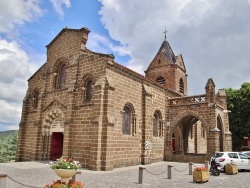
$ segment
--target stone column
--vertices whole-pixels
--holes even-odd
[[[151,150],[151,145],[152,133],[153,129],[152,128],[153,123],[152,118],[153,120],[152,113],[152,95],[148,88],[144,83],[143,87],[144,91],[143,89],[143,112],[142,131],[142,151],[141,160],[142,164],[150,164],[151,162],[150,154]]]
[[[103,122],[104,102],[104,97],[105,79],[105,75],[98,80],[97,81],[94,86],[94,93],[93,98],[94,104],[93,111],[94,116],[92,122],[91,133],[91,137],[90,152],[89,169],[94,170],[101,170],[101,164],[102,144],[102,140]]]
[[[72,144],[71,144],[73,139],[71,135],[71,127],[69,121],[70,120],[66,120],[64,124],[63,140],[63,156],[73,157],[75,156],[72,156]]]
[[[217,151],[220,151],[220,147],[219,138],[220,131],[214,130],[211,131],[211,133],[213,138],[214,139],[210,140],[210,144],[209,148],[210,152],[208,153],[213,153]],[[213,148],[212,146],[213,144]],[[210,149],[211,147],[211,151]]]
[[[103,133],[102,140],[102,151],[101,155],[102,159],[101,165],[101,169],[106,171],[107,170],[113,170],[114,162],[113,164],[114,146],[113,148],[114,140],[114,134],[115,114],[115,107],[114,109],[115,100],[114,93],[115,87],[111,78],[107,77],[106,76],[107,82],[107,83],[105,87],[104,104],[105,108],[104,109],[103,108],[105,117],[104,116],[103,128],[102,135]]]

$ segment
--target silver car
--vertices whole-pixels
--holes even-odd
[[[217,166],[221,167],[221,169],[225,171],[225,168],[224,168],[227,163],[235,163],[238,167],[239,170],[250,169],[250,156],[248,156],[242,153],[238,152],[216,152],[213,157],[215,158],[216,164]]]

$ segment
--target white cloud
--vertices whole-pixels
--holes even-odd
[[[106,54],[112,53],[116,53],[120,55],[121,56],[129,55],[130,54],[130,50],[128,46],[124,45],[116,45],[110,41],[110,39],[104,36],[96,34],[97,33],[91,33],[90,32],[88,41],[87,46],[87,48],[92,49],[90,50],[95,51],[101,53],[108,53]]]
[[[4,32],[6,33],[12,30],[18,25],[22,25],[26,22],[31,22],[35,20],[39,17],[43,15],[43,11],[39,6],[39,4],[40,0],[10,0],[6,1],[4,0],[0,0],[0,10],[1,14],[0,19],[0,32]]]
[[[0,112],[0,131],[3,130],[9,130],[13,129],[17,130],[19,126],[21,115],[21,106],[14,103],[9,103],[5,101],[0,99],[0,107],[1,105]]]
[[[164,38],[163,32],[166,25],[168,31],[167,38],[176,55],[182,52],[188,75],[188,86],[190,94],[199,94],[205,92],[204,88],[207,81],[211,77],[214,79],[217,89],[230,87],[235,88],[239,88],[242,83],[250,80],[250,68],[248,60],[250,59],[250,40],[250,11],[249,0],[236,1],[232,0],[223,0],[219,1],[215,0],[208,1],[202,0],[179,0],[177,1],[163,0],[154,1],[148,0],[141,1],[137,0],[98,0],[102,3],[102,7],[99,12],[103,24],[113,39],[127,45],[130,51],[131,60],[128,66],[134,70],[142,73],[148,66],[157,52]]]
[[[68,8],[72,6],[71,5],[70,0],[50,0],[51,4],[52,3],[55,10],[61,19],[64,17],[64,12],[62,6],[65,5],[67,9]]]
[[[14,41],[9,42],[5,40],[0,38],[0,63],[1,67],[0,72],[0,107],[1,105],[0,112],[0,131],[2,127],[10,124],[14,126],[18,126],[20,120],[21,114],[22,101],[25,95],[27,87],[27,80],[31,75],[30,67],[28,63],[29,59],[26,53],[22,50],[18,44]]]

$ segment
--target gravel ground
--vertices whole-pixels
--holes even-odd
[[[204,183],[199,183],[193,182],[193,176],[189,174],[189,163],[165,162],[159,162],[148,165],[142,165],[130,167],[119,168],[112,171],[92,171],[85,169],[78,169],[82,173],[76,175],[76,179],[84,183],[86,188],[164,188],[168,187],[181,188],[191,188],[195,187],[204,188],[209,188],[213,187],[218,188],[224,187],[229,188],[233,187],[244,188],[250,187],[250,171],[243,172],[233,175],[228,175],[222,172],[219,177],[210,175],[209,181]],[[7,188],[42,187],[51,182],[60,179],[56,175],[53,170],[51,170],[47,164],[47,162],[32,161],[30,162],[2,163],[0,163],[0,173],[5,172],[11,178],[7,178]],[[139,167],[143,167],[146,168],[143,173],[143,184],[138,184]],[[171,179],[168,178],[168,165],[172,165],[171,175]],[[199,166],[204,166],[204,164],[194,164],[194,167]]]

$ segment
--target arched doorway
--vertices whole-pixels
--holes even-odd
[[[50,160],[55,160],[61,157],[62,156],[63,148],[63,133],[61,132],[53,132],[51,140],[51,156]]]
[[[197,162],[203,161],[207,154],[208,150],[208,146],[207,137],[208,139],[207,128],[206,123],[203,118],[196,113],[194,113],[191,111],[187,111],[183,113],[176,117],[172,124],[172,128],[170,128],[171,142],[168,146],[171,146],[172,153],[172,159],[176,161],[187,161],[192,160],[195,158]],[[166,151],[166,152],[168,156],[168,151]]]
[[[63,149],[64,135],[63,136],[64,130],[64,113],[59,109],[53,109],[49,111],[48,112],[43,120],[42,137],[43,135],[42,141],[43,139],[42,146],[42,151],[44,155],[44,159],[46,160],[50,159],[51,160],[55,160],[61,157],[63,153]]]
[[[175,147],[175,152],[173,153],[180,154],[186,154],[190,153],[197,154],[203,154],[207,152],[207,135],[206,130],[202,124],[202,123],[197,117],[191,116],[189,116],[184,118],[179,122],[174,130],[172,135],[175,135],[175,140],[171,139],[176,143],[174,143]]]

